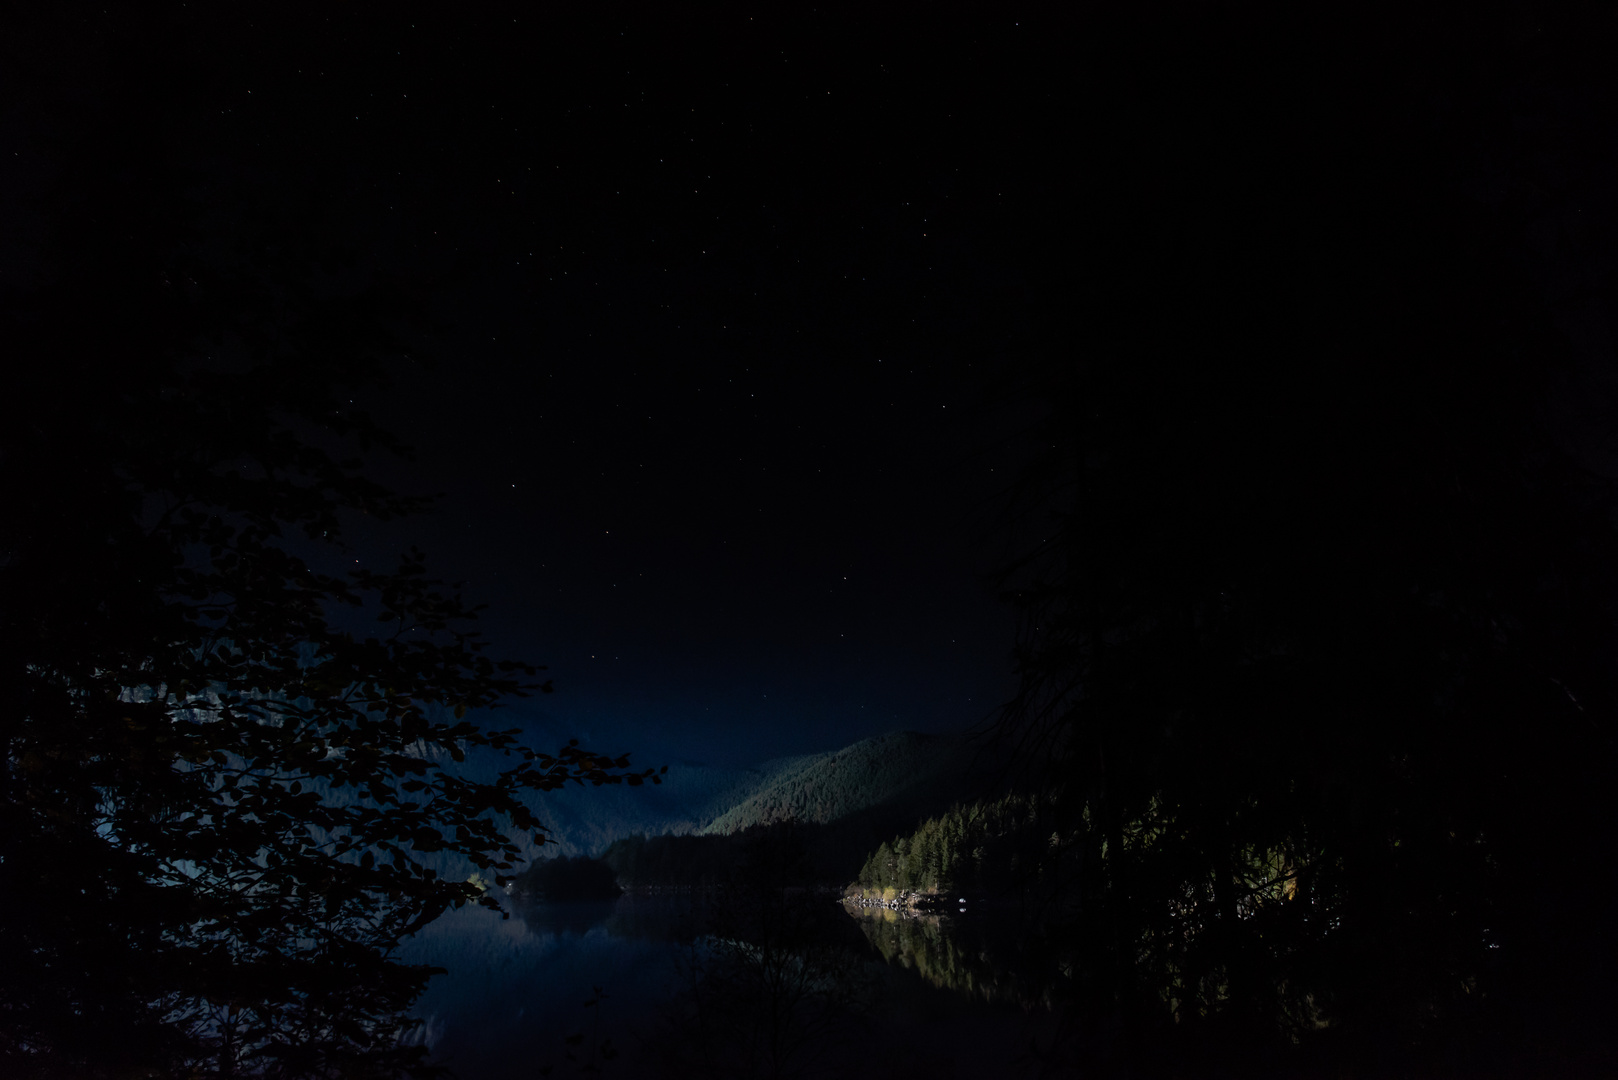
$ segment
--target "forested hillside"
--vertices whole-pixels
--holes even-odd
[[[969,764],[967,744],[962,737],[929,735],[915,732],[897,732],[867,739],[837,751],[796,758],[780,763],[771,776],[700,831],[711,834],[728,834],[751,826],[789,819],[816,824],[839,820],[871,807],[914,799],[926,800],[941,783],[946,784],[966,774]]]
[[[993,800],[955,806],[940,816],[928,819],[913,832],[882,842],[864,863],[856,883],[865,895],[891,898],[898,893],[969,893],[973,895],[1022,894],[1033,885],[1056,891],[1065,877],[1076,873],[1084,836],[1063,823],[1054,802],[1049,797],[1012,794]]]
[[[569,857],[565,855],[537,861],[512,881],[511,893],[516,896],[555,903],[607,900],[616,898],[623,891],[616,883],[612,870],[600,860],[582,857]]]
[[[941,813],[954,803],[977,796],[995,778],[986,755],[962,736],[936,736],[905,731],[868,739],[836,751],[761,765],[758,784],[700,829],[639,830],[608,845],[602,855],[625,887],[708,887],[725,882],[742,838],[783,821],[796,821],[804,851],[803,884],[844,886],[858,874],[869,853],[884,839],[913,830],[925,817]]]
[[[660,785],[596,790],[569,788],[532,799],[532,808],[557,843],[553,850],[565,856],[598,856],[616,841],[627,837],[699,834],[726,835],[757,825],[790,819],[810,824],[841,820],[880,804],[900,813],[900,827],[908,827],[919,814],[935,811],[964,795],[958,786],[971,763],[963,737],[901,732],[871,738],[838,750],[776,759],[748,767],[714,766],[691,762],[671,764]]]

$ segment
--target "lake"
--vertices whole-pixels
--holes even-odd
[[[449,912],[406,945],[405,959],[446,967],[416,1006],[432,1056],[464,1076],[527,1077],[574,1074],[589,1064],[620,1077],[767,1075],[770,1060],[783,1063],[782,1075],[847,1076],[1010,1077],[1040,1074],[1028,1046],[1048,1047],[1060,1037],[1061,1013],[1043,1005],[1038,978],[1014,970],[1016,957],[988,946],[984,924],[847,907],[832,897],[799,898],[803,914],[815,922],[812,938],[799,935],[790,949],[773,950],[706,933],[725,920],[708,897],[627,895],[616,901],[561,905],[513,903],[509,920],[479,907]],[[782,1003],[794,992],[802,993],[795,1012]],[[607,1039],[616,1056],[605,1060],[598,1052]]]

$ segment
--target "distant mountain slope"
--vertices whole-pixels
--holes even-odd
[[[601,855],[625,887],[665,886],[700,887],[723,884],[769,826],[791,819],[799,824],[795,835],[803,857],[798,869],[803,884],[847,885],[882,842],[914,831],[928,818],[941,814],[952,805],[978,798],[1000,779],[984,748],[961,736],[936,736],[904,731],[869,739],[835,751],[761,765],[762,780],[702,828],[686,835],[635,834],[614,842]]]
[[[770,764],[765,780],[699,831],[708,834],[729,834],[753,826],[793,818],[803,823],[826,824],[881,806],[900,807],[912,802],[932,802],[930,795],[943,784],[954,789],[971,766],[965,740],[957,736],[938,736],[912,732],[897,732],[867,739],[835,751]]]
[[[671,764],[661,784],[636,786],[571,787],[536,795],[529,802],[537,815],[558,843],[547,851],[564,856],[596,856],[616,839],[632,835],[680,835],[703,831],[714,819],[771,780],[773,763],[750,767],[717,767],[694,763]],[[799,759],[786,759],[779,765],[787,766]]]
[[[707,851],[709,846],[664,838],[719,839],[790,818],[805,824],[809,858],[819,876],[840,886],[855,878],[869,853],[885,840],[914,831],[926,817],[940,814],[953,804],[979,797],[992,772],[984,766],[983,751],[962,736],[898,732],[867,739],[835,751],[770,760],[751,767],[718,767],[692,763],[671,764],[661,785],[568,788],[533,796],[531,805],[557,842],[536,852],[523,845],[529,857],[578,856],[599,857],[617,842],[639,837],[653,841],[646,864],[663,868],[640,884],[661,882],[668,867],[689,862],[692,873],[718,858],[720,865],[729,857]]]

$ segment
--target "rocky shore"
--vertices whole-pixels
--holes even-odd
[[[936,915],[966,910],[968,900],[936,893],[901,891],[888,896],[885,891],[879,894],[852,888],[843,895],[843,904],[856,908],[872,908],[892,910],[912,915]]]

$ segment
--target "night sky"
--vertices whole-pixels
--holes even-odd
[[[922,61],[808,12],[766,28],[735,12],[698,25],[661,25],[639,18],[525,26],[525,11],[499,26],[457,16],[452,27],[396,26],[346,69],[338,96],[355,101],[356,128],[400,157],[402,189],[376,227],[411,258],[448,258],[464,269],[430,298],[441,331],[424,343],[436,366],[404,377],[374,411],[419,447],[417,466],[397,473],[399,487],[449,493],[416,535],[445,575],[467,578],[494,640],[548,665],[558,693],[523,709],[548,731],[657,760],[743,761],[825,749],[891,729],[954,730],[985,719],[1010,691],[1011,624],[986,576],[994,567],[993,502],[1010,476],[1020,406],[993,407],[1009,388],[998,364],[1029,313],[1027,258],[1014,225],[1039,182],[1039,164],[970,82],[945,91],[952,55]],[[982,27],[1001,52],[1015,52],[1019,28],[1011,16]]]
[[[493,282],[487,298],[468,300],[495,341],[463,345],[470,369],[447,387],[437,371],[412,376],[376,409],[416,443],[418,461],[398,471],[398,486],[448,493],[431,517],[401,527],[448,574],[468,579],[468,594],[490,604],[483,617],[489,637],[547,663],[558,692],[534,703],[555,734],[575,733],[697,760],[744,760],[834,747],[896,727],[945,731],[981,720],[1009,693],[1011,622],[986,579],[995,550],[989,526],[1009,456],[983,440],[971,373],[939,373],[902,354],[867,352],[829,362],[779,359],[747,345],[731,346],[705,326],[665,345],[655,330],[611,321],[622,302],[584,298],[553,325],[546,320],[546,298],[495,300],[512,282]],[[600,270],[603,291],[624,281],[611,267]],[[360,547],[375,551],[390,530],[377,530]]]
[[[387,13],[196,10],[177,4],[131,12],[42,15],[20,79],[30,99],[11,115],[12,191],[47,197],[69,173],[132,170],[184,195],[203,238],[288,234],[330,246],[309,287],[327,296],[381,282],[411,298],[392,385],[357,402],[416,447],[412,463],[375,456],[374,473],[402,491],[443,494],[434,513],[403,523],[354,522],[349,556],[369,566],[416,542],[440,576],[463,581],[498,649],[546,665],[557,692],[514,707],[541,743],[572,735],[648,764],[684,760],[736,763],[824,749],[890,730],[953,731],[983,721],[1010,694],[1013,626],[990,577],[1007,549],[994,510],[1019,461],[1019,438],[1039,406],[1020,393],[1008,361],[1034,333],[1053,249],[1056,68],[1041,57],[1040,28],[1007,8],[962,27],[718,9],[695,18],[506,7]],[[9,270],[28,272],[26,221]]]
[[[154,162],[181,175],[207,235],[289,230],[330,245],[309,286],[331,295],[381,282],[410,297],[393,384],[358,402],[417,448],[412,463],[377,458],[376,474],[404,491],[445,493],[432,515],[383,528],[357,521],[348,542],[362,564],[418,542],[440,576],[463,580],[501,650],[547,665],[557,693],[515,707],[542,740],[574,734],[642,761],[741,761],[826,749],[890,729],[955,730],[983,721],[1012,691],[1013,624],[991,578],[1017,542],[999,510],[1044,405],[1021,373],[1106,335],[1114,342],[1192,320],[1226,317],[1185,303],[1197,274],[1243,275],[1259,290],[1293,273],[1287,258],[1353,228],[1332,221],[1330,198],[1386,164],[1354,155],[1375,139],[1313,126],[1312,99],[1352,90],[1353,60],[1330,54],[1331,34],[1295,34],[1278,50],[1255,46],[1252,27],[1189,13],[1123,26],[1009,6],[854,15],[805,5],[678,12],[587,6],[288,10],[175,4],[39,15],[27,52],[13,51],[7,192],[22,199],[51,191],[71,170]],[[1456,164],[1456,199],[1480,201],[1529,166],[1475,154]],[[46,232],[12,222],[3,273],[24,276]],[[1394,97],[1364,112],[1444,111],[1441,69],[1422,96]]]

